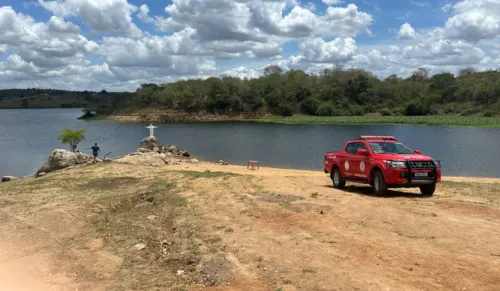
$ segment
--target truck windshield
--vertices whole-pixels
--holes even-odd
[[[393,142],[371,142],[369,143],[370,147],[374,153],[382,154],[386,153],[395,154],[413,154],[414,152],[410,149],[401,143]]]

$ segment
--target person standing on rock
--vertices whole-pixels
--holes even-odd
[[[98,147],[97,143],[95,143],[94,146],[91,147],[91,148],[93,152],[93,155],[94,161],[93,161],[95,164],[98,156],[98,152],[100,151],[99,145]]]

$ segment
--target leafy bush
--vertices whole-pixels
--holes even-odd
[[[379,112],[384,116],[391,116],[392,114],[392,113],[388,108],[384,108]]]
[[[73,151],[75,150],[77,145],[83,140],[86,138],[85,133],[85,129],[77,130],[71,130],[67,128],[63,129],[58,137],[58,139],[61,143],[70,145],[70,150]]]
[[[316,112],[316,115],[321,116],[332,116],[334,112],[334,107],[330,104],[326,103],[322,103],[318,108]]]
[[[408,104],[405,110],[405,115],[408,116],[419,116],[428,115],[430,112],[430,107],[428,102],[424,101],[420,102],[416,102]]]
[[[483,116],[488,117],[493,117],[497,115],[497,113],[491,110],[486,111],[483,115]]]
[[[284,117],[291,116],[293,115],[293,109],[291,105],[286,104],[279,106],[279,114]]]
[[[315,99],[311,97],[308,97],[302,102],[301,107],[301,112],[306,114],[310,114],[312,115],[316,114],[316,112],[320,104],[320,102]]]
[[[479,110],[478,108],[468,108],[464,110],[461,113],[462,116],[467,116],[476,114],[480,111]]]

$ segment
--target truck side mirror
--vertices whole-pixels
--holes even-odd
[[[359,149],[358,151],[358,155],[361,156],[367,156],[368,154],[367,150],[363,149]]]
[[[415,154],[420,155],[421,153],[421,151],[419,150],[415,150]]]

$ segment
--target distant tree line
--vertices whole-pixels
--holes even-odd
[[[406,115],[410,116],[421,115],[454,114],[470,115],[477,114],[490,116],[500,114],[500,71],[476,72],[471,68],[462,69],[458,76],[445,72],[430,76],[428,69],[420,68],[407,78],[392,75],[382,80],[371,73],[361,69],[345,69],[341,66],[324,70],[321,74],[311,75],[299,70],[283,72],[279,66],[267,66],[262,77],[251,79],[243,79],[226,76],[219,78],[212,77],[204,80],[198,79],[185,80],[166,84],[142,84],[134,94],[116,95],[113,101],[114,110],[149,108],[154,107],[196,112],[201,111],[220,114],[251,113],[259,112],[286,116],[301,114],[323,116],[338,116],[361,115],[376,113],[384,115]]]
[[[72,91],[52,89],[44,89],[28,88],[26,89],[0,89],[0,100],[4,99],[9,99],[31,97],[37,97],[42,95],[47,96],[58,96],[62,95],[71,96],[76,96],[83,97],[90,100],[92,99],[101,98],[104,96],[111,95],[105,89],[99,92],[87,91]]]
[[[109,93],[104,90],[100,92],[51,90],[45,89],[16,89],[0,90],[0,98],[39,96],[45,94],[50,96],[61,95],[81,97],[89,101],[89,110],[101,114],[126,111],[139,111],[145,108],[170,109],[188,112],[204,112],[220,114],[267,113],[284,116],[299,114],[323,116],[347,116],[372,114],[391,115],[435,115],[450,114],[494,116],[500,114],[500,71],[489,71],[477,72],[470,68],[461,69],[458,76],[445,72],[430,76],[428,70],[424,68],[416,69],[408,78],[402,78],[395,75],[382,79],[362,69],[346,69],[341,66],[323,70],[320,74],[308,74],[300,70],[283,71],[279,66],[267,66],[262,77],[250,79],[242,79],[228,76],[186,80],[165,84],[146,83],[141,85],[135,92]]]
[[[107,91],[103,90],[99,92],[85,91],[72,91],[48,89],[43,89],[29,88],[27,89],[6,89],[0,90],[0,108],[36,108],[40,107],[47,108],[71,108],[87,106],[98,108],[103,112],[111,110],[111,104],[114,96],[118,94],[122,95],[124,93],[108,93]]]

